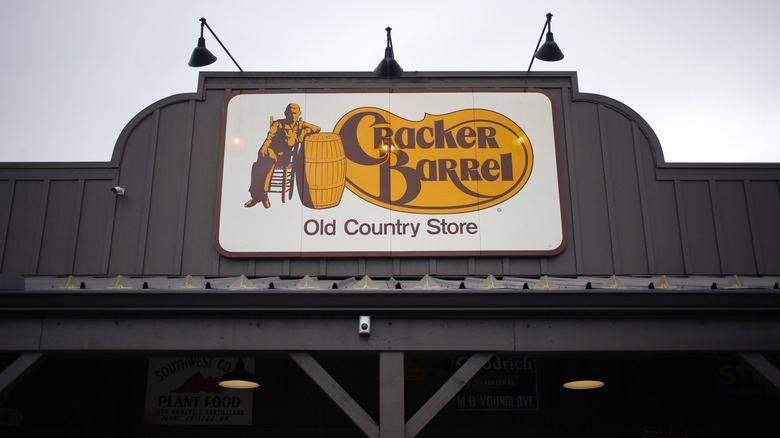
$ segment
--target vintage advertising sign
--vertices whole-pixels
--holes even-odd
[[[462,255],[551,255],[560,252],[566,243],[553,99],[541,90],[466,90],[416,91],[399,90],[363,91],[238,92],[225,103],[214,245],[227,257]]]
[[[459,410],[538,410],[539,404],[537,387],[536,364],[535,358],[508,356],[495,356],[487,363],[483,367],[453,399],[451,403]],[[459,365],[465,361],[466,357],[460,357],[454,365]]]
[[[252,425],[253,390],[229,389],[219,386],[220,377],[234,368],[238,358],[195,357],[150,358],[147,385],[144,420],[145,424],[182,425]],[[246,358],[244,361],[246,369],[250,372],[254,369],[254,359]]]

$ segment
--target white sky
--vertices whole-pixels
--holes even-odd
[[[386,39],[384,28],[391,25],[396,58],[406,71],[526,71],[548,11],[553,13],[552,31],[566,58],[558,63],[534,62],[533,71],[577,71],[581,92],[600,94],[622,101],[646,119],[660,139],[667,162],[780,162],[780,64],[780,2],[773,0],[657,0],[650,2],[627,0],[555,0],[531,2],[519,0],[394,0],[390,1],[348,0],[277,2],[253,0],[68,0],[2,0],[0,92],[3,104],[0,120],[0,161],[108,161],[121,130],[141,110],[166,96],[196,91],[198,71],[236,71],[230,59],[206,30],[207,47],[219,58],[216,63],[199,70],[186,66],[199,34],[199,17],[205,18],[245,71],[372,71],[383,55]]]

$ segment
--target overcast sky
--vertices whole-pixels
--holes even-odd
[[[397,0],[389,1],[349,0],[276,2],[253,0],[125,0],[1,0],[0,41],[3,58],[0,83],[2,100],[0,161],[108,161],[121,130],[141,110],[166,96],[196,91],[198,71],[237,71],[234,65],[207,31],[207,46],[220,59],[202,70],[186,66],[199,34],[199,17],[205,18],[245,71],[371,71],[382,58],[386,39],[384,28],[391,25],[396,58],[406,71],[526,71],[548,11],[553,13],[552,31],[566,58],[558,63],[534,62],[533,71],[577,71],[580,91],[599,94],[619,100],[638,112],[658,134],[667,162],[780,162],[780,55],[780,2],[775,0],[641,1],[617,0],[500,1],[496,0]]]

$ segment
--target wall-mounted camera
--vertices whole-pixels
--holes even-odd
[[[360,336],[366,336],[370,335],[371,323],[371,317],[369,316],[360,316],[359,319],[359,332],[358,332]]]
[[[125,188],[120,186],[115,186],[111,188],[111,191],[117,195],[118,196],[124,196],[125,194]]]

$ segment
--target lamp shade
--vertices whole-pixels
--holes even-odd
[[[252,389],[258,387],[257,379],[253,374],[246,371],[244,364],[243,359],[239,358],[235,369],[223,375],[219,383],[220,386],[228,388],[243,389]]]
[[[605,384],[603,378],[603,371],[599,365],[592,360],[580,359],[569,364],[569,368],[564,380],[563,387],[567,389],[574,389],[578,390],[602,388]]]
[[[552,32],[547,32],[546,36],[546,40],[544,44],[535,52],[535,57],[543,61],[557,61],[562,60],[564,56],[557,44],[554,41]]]
[[[205,39],[201,36],[198,40],[197,47],[193,51],[190,58],[188,65],[192,67],[202,67],[214,63],[218,58],[208,50],[205,45]]]
[[[390,55],[385,57],[378,65],[374,71],[374,74],[379,77],[388,78],[395,78],[399,77],[403,74],[403,70],[393,56],[391,52]]]
[[[563,384],[563,387],[569,389],[594,389],[602,387],[606,384],[602,381],[598,380],[573,380],[567,382]]]

